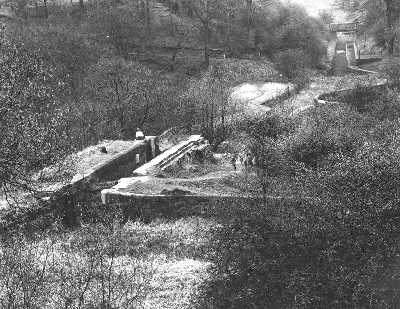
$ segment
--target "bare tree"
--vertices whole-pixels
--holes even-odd
[[[204,54],[204,62],[206,67],[208,67],[210,62],[210,54],[209,50],[212,31],[211,25],[212,19],[212,15],[215,11],[214,9],[216,1],[210,0],[185,0],[185,4],[194,14],[200,22],[202,29],[203,44]]]
[[[394,52],[395,43],[397,39],[397,26],[400,16],[400,3],[396,0],[353,0],[349,1],[341,0],[337,0],[336,3],[340,8],[349,13],[355,15],[355,17],[365,23],[364,28],[366,30],[373,28],[382,20],[384,20],[386,27],[386,32],[388,36],[386,43],[389,54],[392,55]]]
[[[164,115],[162,111],[163,97],[169,88],[163,87],[163,83],[159,76],[145,66],[138,63],[127,62],[120,58],[104,58],[90,70],[89,75],[86,81],[87,93],[88,98],[95,99],[97,104],[95,108],[98,115],[98,119],[102,119],[110,131],[106,135],[121,138],[125,138],[133,136],[137,127],[146,127],[156,116],[160,123]]]

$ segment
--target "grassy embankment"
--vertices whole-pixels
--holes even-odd
[[[8,294],[18,295],[35,287],[31,301],[40,302],[43,308],[57,308],[55,304],[65,300],[77,306],[82,299],[86,305],[100,303],[109,296],[116,305],[119,293],[125,289],[133,291],[130,295],[137,306],[158,308],[231,307],[235,308],[264,307],[335,307],[383,306],[397,290],[386,287],[388,298],[382,291],[382,286],[373,285],[397,252],[395,238],[397,229],[395,209],[390,206],[396,199],[396,152],[390,151],[397,143],[392,139],[396,120],[382,109],[377,114],[370,111],[377,106],[385,106],[394,112],[397,105],[388,105],[394,98],[389,96],[378,105],[363,101],[361,110],[358,101],[373,95],[361,96],[357,95],[343,99],[354,103],[354,107],[344,104],[323,107],[293,116],[294,126],[283,135],[273,139],[287,159],[284,164],[289,165],[290,177],[284,173],[268,177],[272,185],[269,192],[276,195],[297,192],[289,189],[291,185],[301,184],[302,194],[315,195],[315,201],[300,199],[278,200],[273,204],[252,208],[230,209],[225,213],[215,213],[205,218],[196,217],[153,221],[149,223],[129,222],[122,226],[110,224],[101,215],[90,224],[76,231],[62,231],[38,236],[39,240],[27,239],[23,246],[3,246],[2,268],[8,269],[9,278],[16,278],[12,285],[2,284],[2,300]],[[296,98],[285,102],[282,106],[303,104],[315,89],[332,88],[326,84],[312,84],[311,89],[305,91]],[[259,184],[256,176],[252,175],[254,185],[239,174],[240,182],[254,189]],[[293,115],[291,108],[277,108],[280,117]],[[338,89],[354,77],[350,76],[337,81]],[[143,278],[125,285],[120,278]],[[55,288],[53,300],[48,298],[51,288]],[[50,264],[44,268],[43,256],[52,257],[44,260]],[[44,269],[42,277],[32,275]],[[72,263],[64,263],[66,254]],[[376,153],[387,153],[380,158]],[[57,276],[61,269],[64,277]],[[321,79],[332,82],[330,78]],[[380,125],[381,117],[385,123]]]

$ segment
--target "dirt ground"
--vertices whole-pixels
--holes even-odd
[[[249,116],[257,116],[261,113],[265,113],[270,111],[271,107],[266,103],[276,98],[294,90],[294,86],[292,84],[288,84],[272,82],[267,83],[259,82],[255,82],[251,83],[244,83],[233,88],[232,90],[231,99],[235,101],[245,113]]]

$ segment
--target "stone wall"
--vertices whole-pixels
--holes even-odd
[[[137,143],[136,145],[112,158],[107,161],[95,166],[85,174],[77,174],[72,181],[73,184],[85,178],[85,182],[104,182],[111,181],[130,176],[132,175],[133,171],[151,160],[158,155],[158,149],[156,145],[155,137],[149,137],[142,142]]]
[[[224,209],[233,209],[240,205],[245,205],[249,206],[262,202],[262,198],[253,197],[225,196],[173,195],[120,195],[107,195],[107,205],[117,205],[122,209],[125,219],[135,219],[139,218],[146,221],[150,221],[156,218],[176,218],[186,216],[203,216],[214,215],[220,212]]]
[[[98,165],[92,175],[97,181],[102,182],[116,180],[120,178],[131,176],[133,171],[145,163],[151,160],[152,158],[150,146],[148,142],[143,142],[135,147],[121,154],[109,161],[99,166]]]
[[[192,216],[219,217],[227,217],[231,216],[235,217],[238,212],[243,214],[243,210],[264,204],[270,213],[276,213],[285,209],[290,209],[295,210],[299,208],[303,209],[305,204],[309,205],[313,201],[307,198],[289,197],[266,197],[266,199],[260,196],[246,196],[206,195],[202,196],[196,195],[149,195],[131,194],[123,195],[119,194],[114,196],[110,195],[107,198],[107,205],[112,209],[120,209],[126,220],[131,219],[140,219],[144,221],[150,221],[159,218],[176,218]]]
[[[80,210],[78,205],[82,205],[94,199],[98,200],[99,204],[101,201],[99,184],[118,180],[118,179],[132,175],[134,170],[152,159],[158,154],[155,142],[155,137],[149,137],[145,140],[135,145],[131,148],[115,157],[105,162],[95,166],[88,173],[76,176],[70,183],[51,195],[48,200],[50,207],[62,220],[65,226],[74,226],[79,225]]]

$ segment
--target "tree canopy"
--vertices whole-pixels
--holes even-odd
[[[387,48],[389,54],[394,54],[396,42],[398,42],[400,25],[399,23],[400,15],[400,2],[396,0],[336,0],[337,6],[358,20],[360,20],[363,25],[362,30],[371,32],[374,34],[378,44]]]
[[[16,44],[10,43],[5,34],[5,27],[0,32],[0,164],[0,187],[5,191],[9,191],[16,187],[21,187],[25,188],[29,186],[29,173],[50,164],[64,150],[62,145],[66,146],[68,138],[64,118],[67,112],[62,106],[61,99],[67,88],[66,77],[54,66],[48,62],[35,51],[27,49],[23,44]]]

